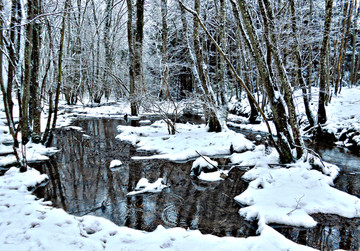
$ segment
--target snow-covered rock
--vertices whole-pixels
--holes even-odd
[[[163,189],[167,187],[168,186],[164,184],[163,178],[158,178],[158,180],[153,183],[151,183],[145,178],[141,178],[138,182],[135,188],[135,191],[130,192],[126,195],[129,196],[130,196],[143,193],[158,193],[162,191]]]
[[[114,159],[116,160],[112,160],[109,167],[111,170],[111,168],[115,168],[121,166],[123,164],[120,160]]]

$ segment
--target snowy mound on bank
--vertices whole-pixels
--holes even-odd
[[[311,169],[309,162],[299,161],[286,167],[276,165],[277,161],[277,154],[274,150],[270,155],[265,155],[265,148],[259,145],[254,151],[238,154],[234,154],[230,160],[241,165],[254,165],[254,168],[244,174],[243,179],[249,180],[250,184],[246,191],[236,197],[235,200],[248,207],[240,208],[240,214],[249,220],[259,219],[259,230],[262,230],[267,224],[272,223],[306,227],[314,227],[316,223],[310,214],[321,213],[336,214],[347,218],[360,217],[360,199],[332,187],[333,181],[336,177],[339,169],[335,166],[330,164],[324,163],[323,172]]]
[[[177,133],[174,135],[169,135],[165,121],[157,121],[151,125],[139,127],[117,126],[120,133],[116,138],[122,140],[127,141],[138,147],[138,150],[142,151],[155,151],[157,154],[145,157],[134,157],[138,159],[143,158],[158,158],[174,160],[184,160],[199,156],[197,155],[196,150],[202,155],[208,155],[229,154],[231,146],[235,152],[241,152],[252,149],[254,146],[252,142],[248,140],[241,134],[228,130],[218,133],[208,133],[206,125],[176,124]]]
[[[56,251],[65,250],[122,250],[161,250],[165,249],[174,250],[235,250],[243,251],[254,250],[314,250],[307,247],[293,243],[277,232],[269,227],[263,230],[259,236],[244,238],[225,237],[221,238],[213,235],[202,235],[199,230],[194,231],[177,228],[166,229],[160,226],[153,232],[146,232],[118,226],[104,218],[91,216],[76,217],[68,214],[61,209],[57,209],[49,206],[50,203],[39,200],[27,190],[27,186],[33,186],[47,178],[34,169],[21,174],[17,168],[12,168],[5,175],[0,177],[0,250],[52,250]]]
[[[201,180],[208,181],[219,181],[224,179],[227,177],[229,170],[222,170],[218,168],[218,163],[215,161],[206,156],[201,156],[194,161],[192,165],[191,171],[191,175],[195,175],[196,176]]]
[[[27,163],[31,163],[49,160],[49,156],[51,156],[55,154],[55,153],[59,151],[54,147],[48,147],[48,148],[41,144],[35,144],[31,142],[30,142],[23,148],[25,152],[21,152],[21,148],[20,146],[18,150],[18,155],[21,159],[23,155],[24,157],[25,155]],[[14,154],[10,154],[12,155],[8,155],[0,156],[0,166],[5,166],[14,165],[18,162]],[[2,147],[3,151],[5,152],[10,150],[10,148],[8,148]],[[13,153],[13,150],[10,152]]]

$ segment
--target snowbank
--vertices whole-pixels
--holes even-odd
[[[280,165],[276,166],[276,151],[269,155],[265,155],[265,147],[259,146],[252,152],[248,152],[240,154],[234,154],[231,159],[235,163],[240,163],[240,165],[254,165],[254,167],[243,175],[244,179],[251,181],[246,191],[236,197],[234,199],[247,207],[240,209],[240,214],[249,220],[259,219],[259,231],[262,231],[267,224],[272,223],[306,227],[312,227],[317,224],[309,214],[322,213],[336,214],[347,218],[360,217],[360,199],[331,187],[338,171],[336,166],[325,163],[324,169],[325,174],[316,170],[312,170],[310,164],[301,160],[294,164],[290,165],[286,168]],[[273,164],[270,168],[269,164]]]
[[[61,209],[57,209],[49,206],[50,203],[39,200],[27,190],[27,186],[33,186],[47,178],[33,169],[21,174],[16,168],[12,168],[5,175],[0,177],[0,250],[30,250],[34,251],[41,250],[87,250],[161,250],[165,249],[172,250],[275,250],[283,249],[292,250],[312,250],[312,249],[293,243],[274,230],[269,227],[263,230],[260,236],[245,238],[224,237],[222,238],[211,235],[204,235],[197,231],[186,230],[181,228],[166,229],[160,226],[153,232],[146,232],[118,226],[103,218],[91,216],[77,217],[68,214]]]
[[[211,155],[229,154],[232,145],[234,151],[240,152],[248,150],[254,147],[253,143],[248,140],[241,134],[229,130],[218,133],[208,133],[206,125],[176,124],[176,128],[178,132],[174,135],[169,135],[165,121],[157,121],[149,126],[136,127],[122,126],[118,126],[118,129],[121,133],[115,138],[122,140],[127,141],[139,148],[136,150],[145,151],[156,151],[155,155],[143,157],[133,157],[137,159],[151,158],[175,160],[184,160],[199,156],[198,155],[197,151],[202,155],[213,156]]]

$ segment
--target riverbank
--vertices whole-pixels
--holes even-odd
[[[321,165],[314,155],[312,159],[319,168],[315,170],[308,160],[301,160],[294,164],[285,167],[274,165],[279,162],[276,152],[263,146],[254,147],[242,137],[240,145],[234,145],[239,152],[231,155],[232,164],[254,167],[242,176],[250,182],[249,188],[235,199],[245,206],[239,213],[251,220],[258,219],[258,236],[244,238],[224,237],[220,238],[212,235],[202,235],[199,231],[180,228],[165,229],[161,226],[153,232],[145,232],[124,227],[119,227],[109,221],[99,217],[89,216],[78,217],[68,214],[64,210],[51,207],[50,203],[37,198],[27,190],[47,178],[33,169],[21,174],[14,167],[0,177],[0,230],[2,234],[0,238],[0,249],[35,250],[62,250],[66,249],[89,250],[128,250],[158,250],[166,248],[173,250],[182,250],[188,248],[192,250],[234,250],[234,246],[238,250],[277,250],[281,249],[298,250],[305,250],[310,248],[292,242],[268,225],[278,223],[306,227],[313,227],[316,223],[310,214],[319,213],[329,213],[341,215],[345,217],[360,217],[360,203],[358,198],[339,191],[330,186],[338,173],[337,167],[329,164]],[[229,140],[234,138],[233,131],[226,132],[214,142],[202,141],[203,137],[210,139],[212,135],[206,133],[206,128],[196,125],[179,125],[179,131],[175,136],[168,135],[166,126],[159,123],[134,129],[130,128],[120,128],[120,138],[131,136],[131,142],[137,147],[141,147],[145,150],[157,151],[165,158],[180,160],[196,156],[195,150],[204,154],[231,154]],[[92,113],[90,108],[77,107],[78,111],[66,114],[59,120],[69,126],[69,119],[78,117],[85,112],[81,109],[86,109],[86,116],[123,116],[111,104],[107,109],[101,108]],[[2,138],[6,137],[6,128],[4,124]],[[156,158],[160,157],[155,155],[145,158]],[[169,149],[169,143],[174,142]],[[188,154],[194,152],[193,156]]]

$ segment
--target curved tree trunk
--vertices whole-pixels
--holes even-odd
[[[293,140],[292,136],[290,132],[290,126],[288,123],[288,112],[285,106],[285,103],[282,96],[281,96],[279,87],[272,81],[271,74],[266,63],[265,59],[262,54],[260,47],[260,43],[257,38],[250,14],[244,0],[238,0],[238,4],[242,18],[244,27],[248,36],[243,39],[249,39],[249,43],[251,46],[254,60],[259,72],[260,76],[265,88],[273,114],[273,118],[275,126],[277,131],[278,141],[278,149],[281,162],[286,163],[292,162],[294,159],[290,145]]]

